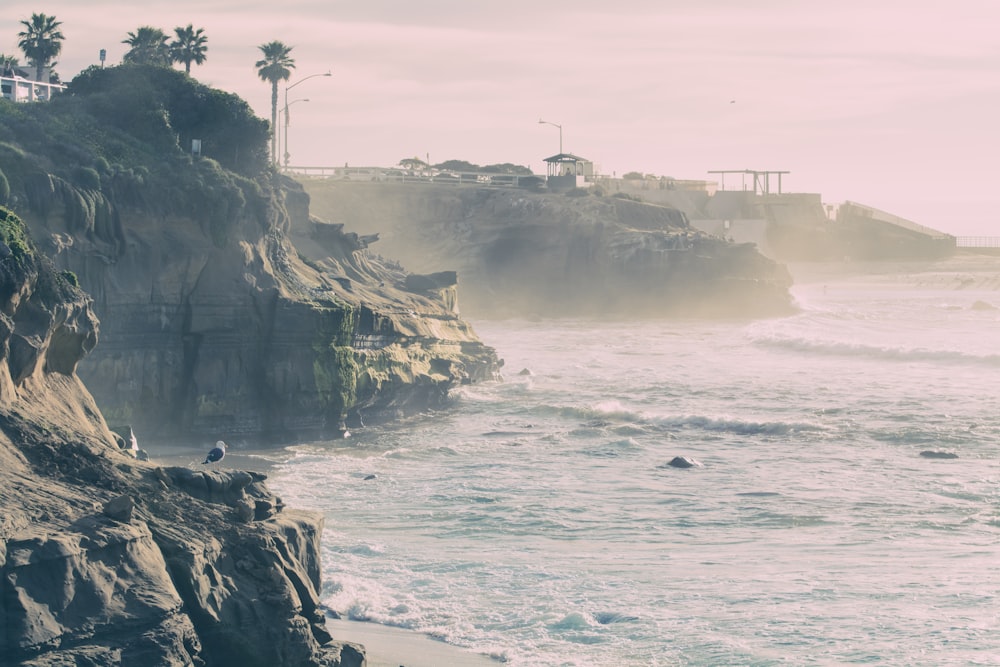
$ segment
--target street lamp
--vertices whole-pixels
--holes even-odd
[[[554,123],[540,119],[539,118],[538,124],[547,124],[555,126],[559,129],[559,153],[562,154],[563,152],[562,125]]]
[[[284,98],[285,102],[284,106],[285,118],[284,124],[285,144],[285,150],[284,154],[285,162],[285,167],[287,170],[290,156],[288,150],[288,123],[289,125],[288,110],[289,105],[288,98],[288,91],[298,85],[309,79],[320,76],[330,77],[333,74],[329,70],[328,72],[315,74],[307,76],[292,84],[285,87],[284,94]]]
[[[309,98],[299,98],[286,103],[283,109],[279,110],[279,118],[283,112],[284,114],[284,137],[283,141],[284,151],[284,158],[285,168],[287,169],[290,157],[287,146],[288,137],[289,107],[298,102],[309,102]]]

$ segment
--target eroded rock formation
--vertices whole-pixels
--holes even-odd
[[[364,663],[363,648],[330,640],[318,602],[321,516],[286,509],[257,473],[162,468],[137,460],[118,447],[93,399],[73,371],[98,340],[98,324],[88,297],[37,253],[15,217],[0,208],[0,474],[0,624],[0,664],[19,665],[293,665],[358,666]]]
[[[266,126],[237,98],[200,86],[184,75],[161,68],[122,67],[85,73],[73,81],[68,94],[32,127],[17,127],[25,119],[0,109],[0,129],[10,127],[11,143],[0,145],[0,170],[9,180],[11,208],[22,217],[39,246],[59,267],[76,274],[102,323],[102,346],[80,364],[79,372],[110,424],[131,424],[145,441],[193,437],[277,441],[336,435],[343,422],[374,421],[445,404],[451,386],[497,376],[497,356],[458,315],[455,285],[415,283],[400,265],[382,260],[366,249],[379,238],[311,220],[308,197],[296,183],[275,174],[266,158]],[[192,156],[181,148],[189,137],[202,137],[215,153]],[[292,226],[309,229],[306,252],[290,244],[287,233]],[[67,133],[62,123],[85,124],[84,129]]]
[[[413,271],[427,273],[456,268],[461,285],[463,315],[478,317],[561,317],[766,316],[791,311],[790,276],[785,267],[761,255],[752,244],[735,244],[692,229],[682,211],[609,196],[568,196],[562,193],[539,193],[507,188],[465,187],[416,184],[341,182],[323,179],[303,179],[315,214],[360,234],[379,233],[378,252],[398,259]]]

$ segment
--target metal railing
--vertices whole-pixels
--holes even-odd
[[[1000,248],[1000,237],[972,236],[958,236],[956,239],[956,247],[979,248]]]

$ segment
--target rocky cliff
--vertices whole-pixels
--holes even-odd
[[[542,193],[516,189],[448,185],[344,182],[327,179],[300,179],[311,198],[313,214],[361,234],[379,237],[374,249],[422,273],[456,268],[461,286],[462,314],[477,317],[531,316],[558,317],[766,316],[791,311],[790,276],[783,266],[761,255],[753,245],[730,243],[693,229],[681,211],[611,196],[598,196],[577,191],[566,193]]]
[[[363,665],[362,648],[331,641],[318,601],[321,517],[288,509],[267,488],[260,474],[157,467],[137,460],[118,447],[95,402],[74,372],[98,340],[98,324],[89,299],[75,284],[73,274],[57,272],[35,248],[16,217],[0,207],[0,502],[4,508],[0,523],[0,665],[261,665]]]
[[[296,184],[275,174],[266,159],[266,129],[239,98],[198,85],[184,74],[161,68],[121,67],[87,71],[70,84],[68,93],[51,103],[26,109],[0,104],[0,126],[10,130],[0,145],[0,168],[9,183],[8,205],[23,218],[41,249],[62,269],[73,272],[92,299],[103,328],[101,346],[80,364],[79,372],[111,424],[132,424],[145,440],[171,438],[284,440],[336,435],[344,426],[443,405],[452,386],[496,376],[498,358],[457,315],[455,286],[412,278],[401,266],[368,255],[367,240],[333,225],[319,225],[310,220],[308,198]],[[290,244],[287,233],[291,226],[310,229],[303,240],[322,261],[313,261]],[[198,137],[205,151],[195,155],[183,148]]]

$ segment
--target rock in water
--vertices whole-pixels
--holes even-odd
[[[676,456],[667,465],[671,467],[681,468],[702,467],[701,463],[691,458],[682,456]]]
[[[950,452],[934,450],[927,450],[920,452],[920,457],[940,459],[955,459],[959,458],[957,454]]]

